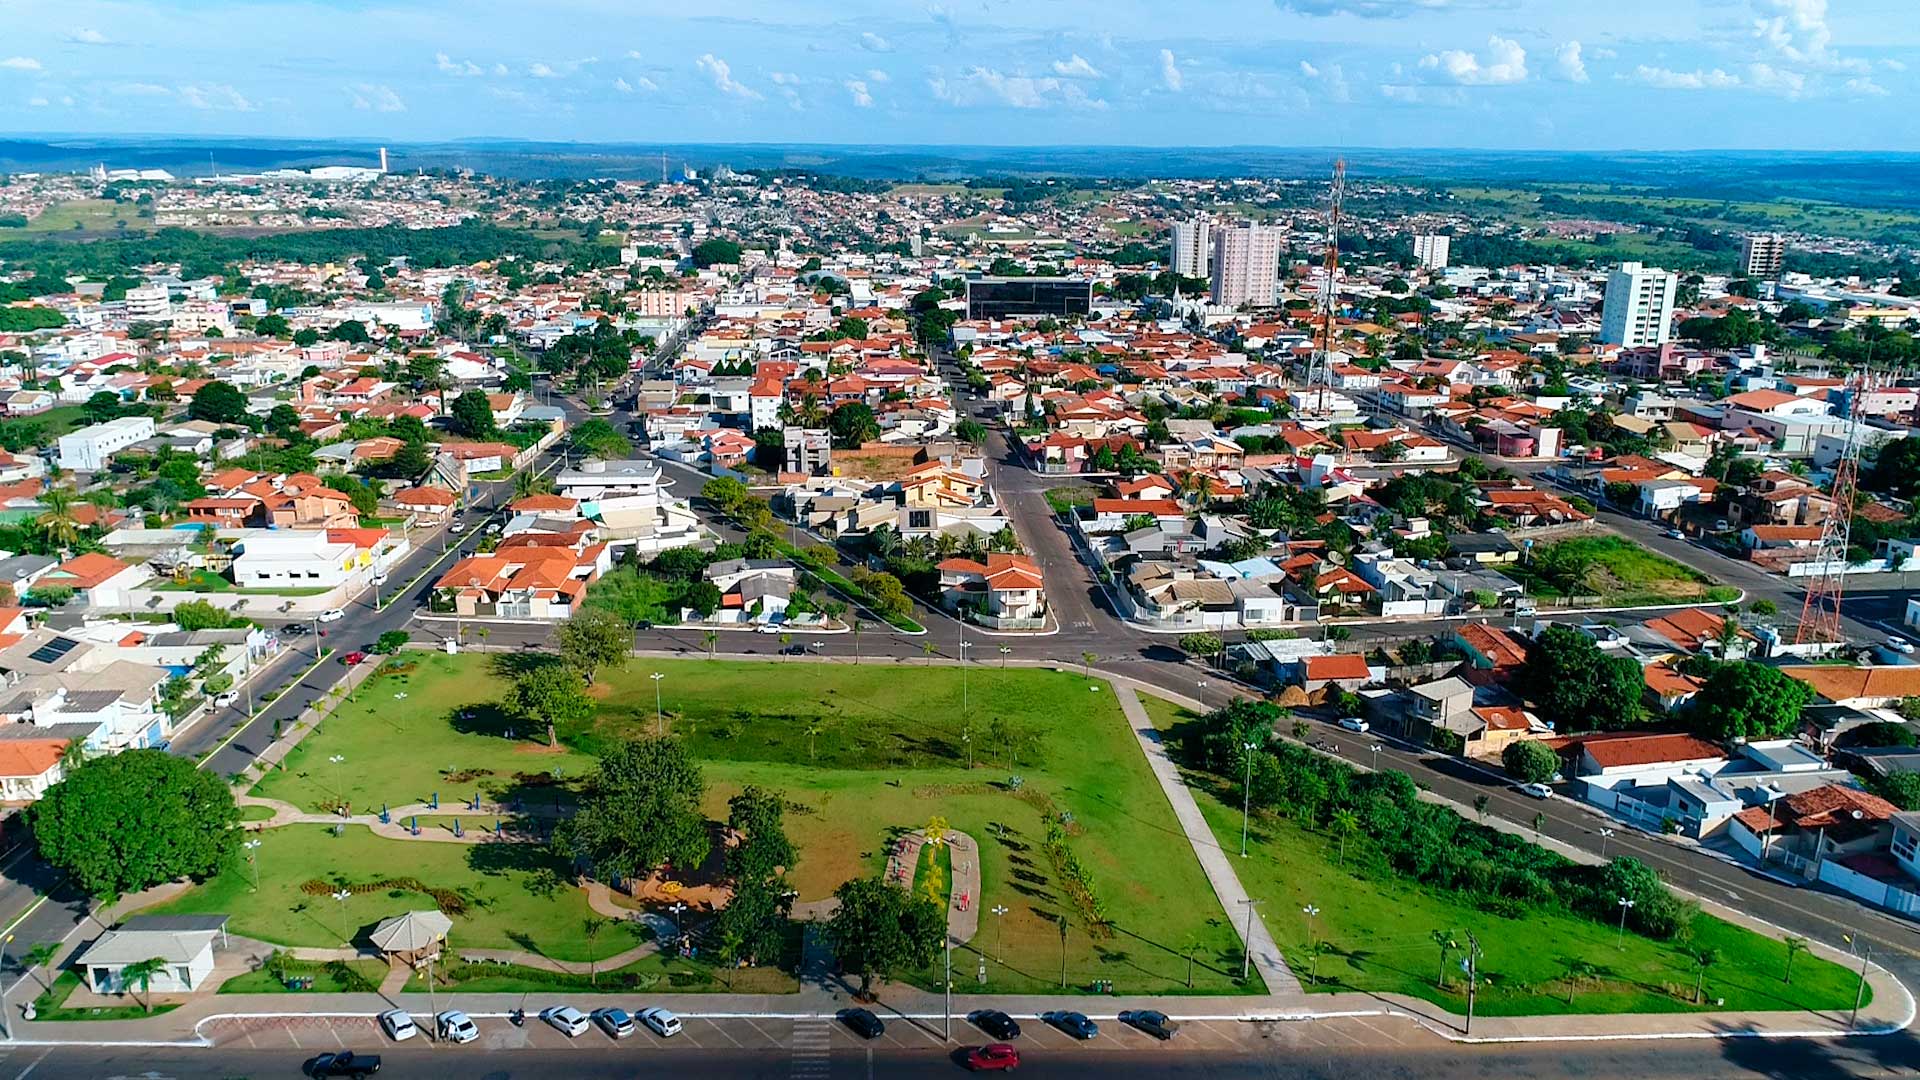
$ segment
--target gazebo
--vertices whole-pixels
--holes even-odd
[[[452,924],[447,916],[436,910],[410,912],[382,920],[371,930],[370,941],[383,952],[409,964],[415,964],[438,955]]]

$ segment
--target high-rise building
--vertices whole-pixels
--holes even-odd
[[[1429,270],[1445,269],[1449,264],[1450,246],[1450,236],[1442,234],[1415,234],[1412,239],[1412,253],[1416,263]]]
[[[1741,263],[1744,275],[1750,278],[1775,278],[1781,273],[1786,246],[1786,237],[1779,233],[1755,233],[1743,237]]]
[[[1243,223],[1228,227],[1216,228],[1212,231],[1211,304],[1235,309],[1246,303],[1258,307],[1270,306],[1277,300],[1278,266],[1282,245],[1282,231],[1279,227],[1252,223]]]
[[[1671,325],[1678,278],[1674,273],[1634,262],[1624,262],[1609,276],[1604,299],[1601,341],[1630,349],[1663,344],[1671,340]]]
[[[1170,264],[1174,273],[1184,277],[1208,277],[1210,272],[1213,230],[1210,220],[1203,216],[1198,215],[1187,221],[1175,222],[1172,227],[1171,255]]]

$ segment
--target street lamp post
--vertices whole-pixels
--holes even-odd
[[[1615,834],[1615,830],[1611,828],[1602,828],[1597,831],[1602,841],[1602,845],[1600,855],[1603,861],[1605,860],[1608,841]]]
[[[1379,773],[1379,755],[1383,748],[1381,744],[1377,742],[1370,746],[1370,750],[1372,755],[1372,769],[1374,773]]]
[[[968,675],[967,670],[968,650],[975,644],[964,639],[964,620],[961,624],[961,635],[958,645],[958,654],[962,677],[962,690],[963,694],[962,711],[963,719],[968,713]]]
[[[1255,910],[1264,901],[1250,898],[1241,901],[1247,908],[1247,920],[1243,940],[1243,966],[1241,978],[1246,979],[1249,975],[1253,943],[1252,932]]]
[[[343,914],[343,945],[351,946],[350,935],[346,925],[345,903],[351,899],[353,894],[350,890],[342,889],[330,894],[332,899],[341,904],[341,910]]]
[[[1250,790],[1251,764],[1256,747],[1254,743],[1243,743],[1245,754],[1245,778],[1243,784],[1243,824],[1240,857],[1247,858],[1250,809]]]
[[[676,949],[685,954],[684,933],[681,918],[687,906],[684,902],[676,901],[668,908],[674,918],[676,930]]]
[[[11,986],[0,991],[0,1033],[8,1042],[12,1041],[11,1029],[6,1020],[5,990],[11,990]],[[0,980],[4,980],[4,972],[7,965],[7,949],[15,939],[14,934],[8,933],[0,940]],[[4,982],[0,982],[0,986],[4,986]],[[23,970],[23,979],[25,974]]]
[[[1622,947],[1624,942],[1624,925],[1629,910],[1636,906],[1636,901],[1625,897],[1618,897],[1617,901],[1620,911],[1620,918],[1617,936],[1617,947]]]
[[[1857,1026],[1858,1014],[1863,1000],[1870,953],[1870,946],[1863,945],[1861,955],[1861,966],[1855,1000],[1849,1022],[1849,1029]],[[7,940],[12,940],[10,935]]]
[[[337,796],[342,794],[340,784],[339,767],[345,760],[344,756],[338,754],[334,754],[329,756],[328,760],[334,767],[333,771],[335,776],[335,787]],[[343,798],[342,803],[342,809],[345,810],[345,803]]]
[[[656,693],[656,738],[663,734],[663,713],[661,701],[661,682],[665,677],[664,673],[655,671],[649,676],[655,687]]]
[[[995,905],[990,911],[996,918],[996,954],[995,959],[997,963],[1003,960],[1003,942],[1004,926],[1003,917],[1010,909],[1004,905]]]
[[[998,647],[998,652],[1001,658],[1001,667],[1004,671],[1006,664],[1006,659],[1012,650],[1009,646],[1002,645]]]
[[[263,841],[257,837],[246,841],[242,845],[247,853],[247,860],[252,873],[253,887],[252,891],[257,893],[259,885],[259,873],[256,852],[262,846]]]
[[[1309,986],[1317,983],[1317,959],[1318,951],[1314,928],[1314,918],[1320,913],[1321,909],[1310,903],[1301,909],[1306,918],[1309,938],[1310,970]]]

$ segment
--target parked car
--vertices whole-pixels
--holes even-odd
[[[1128,1010],[1118,1013],[1119,1021],[1161,1041],[1168,1041],[1178,1029],[1178,1025],[1172,1022],[1164,1013],[1154,1010]]]
[[[225,691],[213,697],[213,705],[218,708],[223,708],[236,704],[240,698],[237,691]]]
[[[540,1019],[572,1038],[578,1036],[588,1030],[589,1022],[586,1016],[573,1006],[557,1005],[542,1010],[538,1015]]]
[[[1685,533],[1679,529],[1675,528],[1666,530],[1664,534],[1667,538],[1675,540],[1682,540],[1686,539]]]
[[[1891,636],[1886,639],[1885,646],[1896,654],[1909,655],[1915,653],[1915,645],[1906,639],[1896,636]]]
[[[348,666],[357,666],[367,659],[368,654],[364,651],[357,650],[346,653],[342,658],[342,663]]]
[[[1520,785],[1518,789],[1521,793],[1537,799],[1549,799],[1553,798],[1553,792],[1546,784],[1535,782]]]
[[[306,635],[312,633],[312,628],[304,622],[287,624],[279,629],[279,633],[289,637]]]
[[[601,1028],[609,1037],[616,1039],[624,1039],[634,1034],[636,1027],[631,1016],[625,1010],[615,1007],[595,1008],[589,1015],[590,1020]]]
[[[981,1030],[996,1039],[1004,1041],[1019,1038],[1020,1028],[1017,1022],[1004,1012],[992,1009],[975,1010],[968,1015],[968,1020]]]
[[[385,570],[375,572],[370,578],[371,583],[377,585],[384,584],[388,579],[388,574]]]
[[[1371,729],[1368,722],[1358,718],[1348,717],[1338,720],[1338,726],[1349,731],[1359,733],[1366,733]]]
[[[836,1017],[850,1030],[866,1039],[876,1038],[884,1032],[885,1025],[872,1011],[857,1007],[841,1010]]]
[[[780,650],[780,655],[805,655],[807,652],[807,646],[799,644],[793,644],[785,647]]]
[[[463,1012],[456,1010],[446,1010],[436,1016],[436,1028],[438,1038],[458,1044],[463,1044],[477,1040],[479,1036],[477,1025]]]
[[[1041,1014],[1041,1020],[1077,1040],[1088,1040],[1094,1038],[1098,1032],[1097,1025],[1082,1013],[1070,1010],[1055,1010]]]
[[[679,1034],[682,1030],[682,1023],[675,1013],[663,1008],[651,1007],[641,1010],[637,1015],[638,1019],[657,1035],[663,1038],[671,1037]]]
[[[1003,1042],[969,1049],[966,1053],[964,1059],[966,1066],[972,1071],[1010,1071],[1017,1068],[1020,1063],[1019,1050]]]
[[[322,623],[329,623],[341,620],[345,618],[345,610],[338,608],[324,610],[316,617],[316,621]]]
[[[358,1079],[374,1075],[380,1070],[381,1060],[378,1055],[359,1055],[350,1050],[323,1054],[315,1058],[308,1073],[317,1080],[339,1077]]]
[[[392,1040],[398,1042],[413,1038],[418,1032],[415,1023],[409,1014],[404,1010],[394,1009],[379,1014],[378,1021],[381,1028]]]
[[[1730,522],[1726,519],[1719,519],[1715,521],[1713,528],[1717,532],[1728,532],[1731,528]]]

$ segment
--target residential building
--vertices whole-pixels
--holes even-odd
[[[1241,223],[1213,230],[1210,300],[1214,305],[1236,309],[1242,306],[1267,307],[1276,303],[1279,259],[1284,245],[1284,231],[1281,227],[1252,223]]]
[[[1174,273],[1182,277],[1197,278],[1209,277],[1212,259],[1212,223],[1205,215],[1197,215],[1188,220],[1175,222],[1172,227],[1170,264]]]
[[[1742,242],[1741,265],[1744,275],[1749,278],[1775,278],[1780,275],[1787,246],[1786,238],[1782,233],[1771,232],[1744,235]]]
[[[990,553],[984,562],[960,557],[946,559],[938,564],[942,604],[949,610],[969,609],[980,624],[1000,629],[1037,629],[1045,623],[1046,600],[1043,580],[1037,564],[1027,555]]]
[[[1604,298],[1601,341],[1627,348],[1638,348],[1662,344],[1671,340],[1673,309],[1678,280],[1677,274],[1635,262],[1623,262],[1609,277]]]
[[[242,542],[232,564],[233,579],[240,588],[263,589],[331,588],[345,583],[373,564],[372,546],[360,543],[355,533],[374,532],[384,536],[384,530],[341,529],[337,530],[294,530],[250,533]]]
[[[1450,236],[1443,234],[1415,234],[1412,239],[1412,253],[1416,263],[1429,270],[1443,270],[1449,265],[1450,251]]]
[[[72,964],[82,972],[89,991],[98,994],[176,994],[199,990],[215,972],[214,945],[225,941],[225,916],[189,916],[183,920],[197,927],[193,929],[175,928],[173,919],[157,919],[159,928],[139,929],[140,919],[130,919],[121,928],[107,931],[89,945]],[[157,958],[165,964],[137,986],[123,975],[126,968]],[[199,929],[199,923],[218,924]]]

